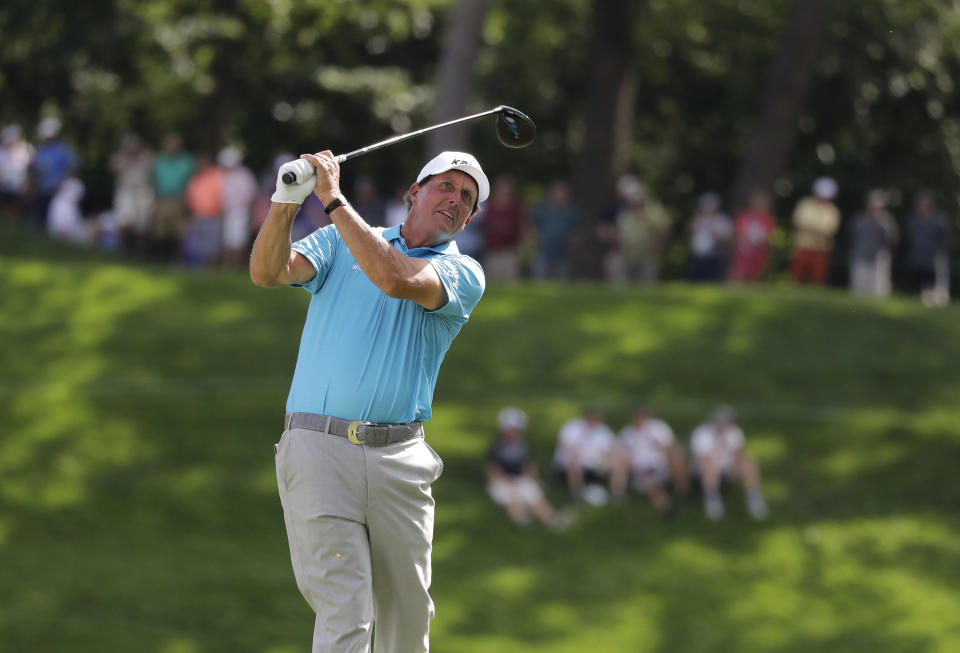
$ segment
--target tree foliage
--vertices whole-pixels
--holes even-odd
[[[0,7],[4,46],[0,51],[0,119],[32,127],[42,114],[58,113],[65,119],[67,136],[82,153],[87,176],[109,182],[104,163],[122,131],[138,130],[155,144],[167,130],[183,130],[192,149],[211,149],[227,142],[241,143],[253,165],[266,165],[277,151],[348,150],[431,121],[438,93],[435,80],[453,0],[95,0],[86,2],[10,0]],[[795,126],[794,144],[774,182],[783,213],[818,174],[833,174],[841,182],[841,205],[849,212],[871,186],[890,186],[894,199],[908,199],[914,188],[932,187],[955,209],[960,146],[957,93],[960,17],[950,0],[837,0],[816,62],[814,79]],[[641,177],[682,219],[700,191],[729,190],[762,107],[759,101],[766,69],[778,48],[794,3],[790,0],[650,0],[634,3],[630,25],[634,46],[630,63],[637,95],[626,152],[626,168]],[[531,194],[554,177],[572,177],[590,130],[585,120],[591,85],[590,64],[596,54],[590,38],[593,4],[587,0],[491,0],[473,73],[476,81],[462,101],[469,112],[507,103],[532,115],[539,126],[536,147],[518,152],[500,148],[487,125],[471,126],[471,146],[492,170],[513,170]],[[403,181],[422,161],[423,143],[403,146],[352,162],[347,175],[363,171],[390,185]]]

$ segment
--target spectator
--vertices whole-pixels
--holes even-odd
[[[3,128],[0,143],[0,214],[19,218],[23,216],[27,191],[28,173],[34,154],[34,147],[23,138],[22,128],[17,124],[10,124]]]
[[[221,233],[223,204],[222,199],[223,173],[221,169],[212,163],[211,157],[201,154],[197,159],[197,170],[187,185],[186,202],[191,218],[184,243],[184,250],[186,262],[191,265],[198,266],[216,265],[220,261],[222,241]]]
[[[193,156],[183,150],[183,143],[179,134],[171,133],[164,138],[162,151],[155,157],[153,169],[153,181],[156,197],[156,209],[149,236],[151,249],[162,258],[169,260],[177,256],[186,233],[189,221],[186,205],[186,192],[189,181],[195,170],[195,164]]]
[[[401,225],[407,217],[409,210],[406,200],[408,190],[406,186],[399,186],[395,190],[393,195],[386,201],[384,210],[385,220],[385,226],[388,228]]]
[[[351,204],[369,226],[376,227],[385,226],[385,207],[383,199],[379,195],[373,180],[370,176],[362,174],[356,177],[353,186],[353,191],[350,197]]]
[[[622,205],[615,217],[616,241],[616,248],[619,254],[621,271],[617,271],[617,265],[608,265],[608,275],[614,281],[622,280],[632,282],[653,283],[659,278],[660,259],[670,228],[670,217],[660,204],[649,197],[643,185],[631,177],[622,177],[618,182],[618,193],[621,197]]]
[[[218,156],[218,163],[222,171],[223,241],[223,261],[225,266],[234,267],[245,265],[249,250],[251,234],[251,209],[258,190],[256,177],[250,169],[243,165],[243,156],[239,149],[229,146],[222,149]]]
[[[766,272],[771,239],[776,223],[770,211],[770,196],[765,190],[755,190],[751,195],[748,208],[739,212],[735,219],[735,232],[736,236],[732,277],[736,282],[757,282],[762,280]]]
[[[519,249],[528,229],[526,209],[522,201],[515,191],[515,182],[512,176],[503,175],[495,180],[490,200],[485,204],[483,226],[486,249],[484,261],[484,269],[488,279],[512,281],[519,277]]]
[[[690,246],[691,254],[690,279],[695,282],[720,282],[726,277],[726,266],[729,249],[733,236],[733,228],[730,218],[721,211],[721,198],[716,192],[708,192],[700,197],[697,211],[691,220],[690,229]]]
[[[868,193],[864,209],[853,216],[850,227],[850,288],[854,293],[880,297],[890,295],[890,262],[891,252],[899,238],[899,231],[894,218],[886,209],[886,194],[880,190],[873,190]]]
[[[936,208],[932,192],[922,191],[916,196],[913,213],[907,219],[909,255],[908,259],[914,291],[920,294],[922,302],[928,307],[945,307],[949,300],[945,279],[938,279],[938,276],[949,277],[943,273],[947,264],[948,224],[946,216]]]
[[[120,229],[123,248],[130,250],[146,248],[147,235],[151,224],[155,201],[152,179],[154,165],[153,154],[143,143],[139,136],[133,133],[127,133],[122,136],[119,148],[110,158],[110,166],[114,176],[114,214]]]
[[[61,183],[77,169],[78,161],[74,153],[60,137],[61,121],[54,117],[48,117],[41,120],[37,128],[37,133],[41,143],[37,149],[30,168],[30,178],[33,197],[30,220],[31,226],[45,231],[50,204]]]
[[[607,485],[615,500],[622,500],[625,494],[627,479],[627,469],[626,462],[617,447],[617,441],[612,431],[603,421],[603,411],[594,406],[586,409],[582,417],[570,420],[562,426],[554,459],[555,469],[564,481],[575,499],[597,504],[605,503],[608,495],[603,486]]]
[[[78,244],[86,244],[90,242],[90,232],[83,218],[80,203],[85,193],[84,184],[76,177],[71,175],[62,181],[50,204],[48,212],[47,228],[48,232],[52,237]]]
[[[652,416],[649,410],[643,407],[637,407],[634,412],[632,421],[620,431],[620,438],[627,458],[631,479],[636,490],[647,494],[656,510],[662,514],[669,514],[674,507],[665,487],[669,481],[680,495],[685,495],[688,490],[688,479],[685,457],[682,450],[676,442],[673,431],[665,422]]]
[[[795,208],[793,215],[793,251],[791,263],[791,278],[796,283],[811,283],[822,286],[826,281],[834,238],[840,223],[840,213],[833,201],[837,193],[837,184],[831,177],[820,177],[813,183],[813,196],[802,199]]]
[[[551,186],[545,199],[536,205],[531,213],[536,230],[536,252],[533,267],[533,277],[541,279],[565,279],[569,274],[568,246],[573,230],[579,219],[576,208],[572,204],[569,186],[564,181],[555,181]]]
[[[733,422],[734,414],[731,408],[722,405],[713,412],[712,420],[697,427],[691,436],[691,448],[704,492],[705,512],[710,520],[718,520],[723,517],[724,507],[721,491],[721,482],[728,479],[740,482],[745,489],[747,510],[755,520],[764,520],[769,512],[762,492],[759,469],[755,461],[745,450],[745,439],[742,429]]]
[[[522,410],[508,407],[500,411],[498,418],[500,433],[498,439],[488,452],[486,466],[486,473],[489,494],[494,502],[504,507],[511,520],[522,527],[530,523],[531,513],[550,528],[561,529],[567,525],[567,520],[556,511],[547,500],[541,488],[538,471],[530,456],[529,446],[524,435],[528,418]]]

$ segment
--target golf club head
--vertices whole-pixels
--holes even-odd
[[[496,128],[498,139],[504,146],[517,149],[527,147],[534,141],[536,128],[532,120],[525,114],[513,108],[506,106],[500,106],[496,115]]]

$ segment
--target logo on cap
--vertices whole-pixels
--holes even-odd
[[[469,165],[469,161],[455,158],[451,161],[451,165]]]

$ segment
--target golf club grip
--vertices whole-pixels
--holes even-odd
[[[280,166],[284,171],[281,175],[281,179],[283,183],[289,185],[303,182],[315,175],[315,170],[309,162],[303,159],[298,159]],[[338,164],[341,164],[350,158],[348,155],[338,155],[335,157]]]

